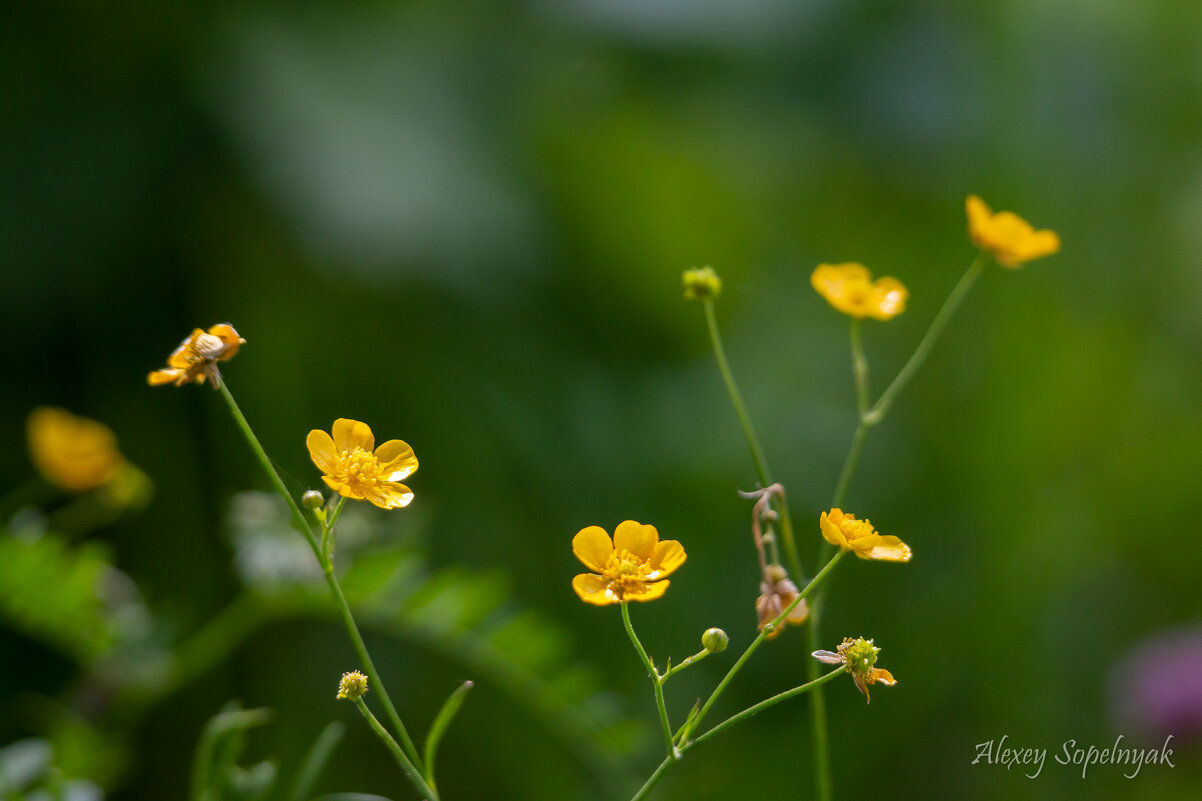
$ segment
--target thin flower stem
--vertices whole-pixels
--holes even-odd
[[[763,450],[760,444],[727,359],[718,327],[712,299],[703,300],[707,326],[716,360],[729,396],[741,426],[750,451],[760,485],[766,488],[773,483]],[[788,506],[782,502],[777,504],[782,536],[791,571],[801,581],[804,575],[795,542]]]
[[[875,404],[864,417],[872,424],[877,424],[883,418],[895,398],[907,384],[925,361],[952,316],[983,271],[987,263],[982,251],[974,260],[951,292],[910,359]]]
[[[630,801],[643,801],[669,768],[688,752],[733,726],[776,704],[815,689],[845,673],[845,668],[840,667],[804,684],[778,694],[753,705],[723,721],[690,742],[683,745],[678,749],[680,756],[676,759],[669,757],[664,759]]]
[[[322,547],[297,503],[292,497],[229,390],[227,381],[222,381],[220,389],[239,428],[247,440],[276,491],[283,497],[291,510],[294,524],[304,535],[323,570],[327,584],[334,598],[345,627],[358,657],[380,698],[390,722],[400,736],[413,763],[421,769],[422,763],[416,748],[386,690],[384,684],[369,654],[341,587],[334,572],[332,561],[324,554]]]
[[[361,697],[353,701],[375,734],[384,742],[422,797],[434,801],[440,801],[437,793],[422,777],[421,773],[384,727],[380,724]]]
[[[661,676],[661,683],[665,683],[671,676],[684,669],[699,662],[712,652],[704,648],[695,654],[688,657],[677,665],[670,668]]]
[[[857,406],[859,416],[862,420],[868,411],[869,383],[868,364],[863,351],[861,329],[861,319],[852,317],[850,325],[850,338],[853,367],[857,393]]]
[[[668,717],[662,689],[663,680],[644,649],[635,632],[629,615],[628,602],[622,601],[620,605],[624,624],[627,632],[633,644],[650,676],[654,688],[656,703],[667,747],[669,759],[676,759],[676,750]]]
[[[720,682],[695,717],[691,729],[695,729],[736,674],[740,671],[744,664],[763,642],[769,633],[787,617],[798,604],[817,588],[847,551],[841,551],[830,559],[789,605],[775,618],[762,628],[760,632]],[[686,740],[689,732],[685,731],[684,735]]]

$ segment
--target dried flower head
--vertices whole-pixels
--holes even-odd
[[[990,251],[1001,266],[1018,269],[1022,263],[1056,253],[1060,248],[1059,236],[1052,230],[1036,230],[1024,219],[1009,211],[993,212],[983,200],[975,195],[970,195],[966,201],[970,239],[981,249]]]
[[[413,492],[400,482],[417,470],[418,463],[411,447],[401,440],[389,440],[378,448],[374,448],[374,436],[369,426],[359,421],[340,418],[334,421],[331,434],[321,430],[311,430],[306,441],[312,461],[324,473],[322,481],[348,499],[367,500],[376,506],[385,509],[406,507],[413,499]]]
[[[61,408],[38,407],[30,415],[27,422],[27,438],[31,459],[38,471],[52,484],[72,492],[81,492],[105,485],[114,479],[126,461],[117,448],[116,437],[110,428],[99,422],[83,417],[78,417]]]
[[[674,540],[661,541],[654,526],[627,520],[617,526],[612,540],[604,529],[598,526],[589,526],[578,532],[572,542],[573,553],[587,567],[597,572],[576,575],[572,582],[573,589],[584,602],[596,605],[605,605],[629,601],[648,601],[661,597],[671,583],[665,578],[685,562],[686,554],[680,543]]]
[[[899,281],[891,277],[883,277],[873,281],[870,273],[863,265],[856,263],[820,264],[813,272],[811,278],[812,287],[835,309],[856,318],[870,317],[880,320],[888,320],[904,312],[909,290]]]
[[[865,695],[868,702],[871,702],[867,687],[878,682],[890,687],[897,683],[890,671],[875,667],[880,648],[874,646],[873,640],[860,638],[855,639],[845,638],[834,653],[823,650],[812,652],[813,657],[826,664],[843,664],[847,672],[851,674],[858,689]]]
[[[775,564],[767,566],[764,572],[764,578],[761,582],[761,593],[756,602],[758,629],[763,630],[766,625],[780,615],[796,598],[799,592],[797,586],[789,579],[786,570],[780,565]],[[799,625],[805,622],[809,614],[808,606],[804,598],[791,610],[789,614],[766,635],[769,640],[775,638],[785,629],[788,624]]]
[[[223,323],[210,327],[207,332],[197,328],[168,356],[168,368],[153,371],[148,376],[148,383],[153,386],[172,384],[179,386],[192,382],[202,385],[207,377],[215,389],[220,388],[220,375],[217,362],[230,360],[245,342],[231,325]]]

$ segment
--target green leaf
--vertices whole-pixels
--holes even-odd
[[[326,726],[305,755],[296,779],[292,795],[293,801],[305,801],[328,762],[334,750],[345,735],[345,727],[341,722],[335,721]]]
[[[203,731],[194,757],[190,798],[194,801],[219,801],[227,796],[225,790],[242,780],[233,780],[237,760],[245,747],[245,733],[248,729],[265,724],[270,719],[271,709],[258,709],[244,710],[235,702],[230,702],[223,711],[209,720]],[[251,779],[248,784],[253,788],[255,779]]]
[[[474,685],[472,681],[464,681],[447,699],[433,721],[426,742],[424,752],[424,760],[427,780],[433,785],[434,779],[434,764],[438,747],[444,734],[465,700],[468,693]]]

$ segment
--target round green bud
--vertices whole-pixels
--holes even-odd
[[[726,649],[729,643],[729,638],[727,634],[724,630],[715,627],[707,629],[703,634],[701,639],[703,647],[708,651],[714,653],[720,653]]]
[[[702,268],[694,268],[683,272],[682,279],[684,290],[684,298],[692,300],[699,300],[719,297],[723,283],[711,267],[707,266]]]
[[[316,510],[322,507],[325,501],[323,494],[319,491],[315,490],[309,490],[302,495],[302,503],[304,507],[310,510]]]

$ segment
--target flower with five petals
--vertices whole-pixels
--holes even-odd
[[[812,272],[811,283],[815,290],[826,299],[833,308],[855,318],[871,317],[880,320],[888,320],[903,312],[909,292],[900,281],[891,277],[883,277],[873,281],[870,273],[863,265],[856,263],[836,264],[821,264]]]
[[[895,536],[882,536],[873,527],[869,519],[857,520],[853,514],[845,514],[838,508],[834,508],[820,515],[820,528],[823,536],[826,541],[843,549],[854,551],[859,558],[899,562],[908,562],[912,555],[911,548]]]
[[[576,575],[572,582],[573,589],[582,600],[593,605],[606,605],[628,601],[650,601],[662,596],[671,583],[665,578],[685,562],[686,554],[680,543],[674,540],[661,541],[655,527],[628,520],[617,525],[612,541],[604,529],[598,526],[588,526],[576,534],[572,542],[573,553],[587,567],[596,572]]]
[[[1052,230],[1036,230],[1024,219],[1009,211],[993,212],[983,200],[975,195],[970,195],[966,201],[970,239],[981,249],[990,251],[1001,266],[1009,268],[1019,268],[1023,262],[1054,254],[1060,250],[1059,236]]]
[[[192,382],[202,385],[207,377],[215,389],[220,388],[220,374],[216,362],[230,360],[245,342],[231,325],[223,323],[212,326],[207,331],[197,328],[168,356],[168,368],[153,371],[148,376],[148,383],[153,386],[172,384],[179,386]]]
[[[376,506],[385,509],[405,507],[413,500],[413,492],[400,482],[417,470],[418,463],[411,447],[401,440],[390,440],[375,449],[373,433],[368,425],[358,421],[340,418],[333,423],[332,434],[321,430],[314,430],[309,433],[306,442],[312,461],[323,473],[322,479],[331,488],[347,498],[358,500],[367,500]]]

